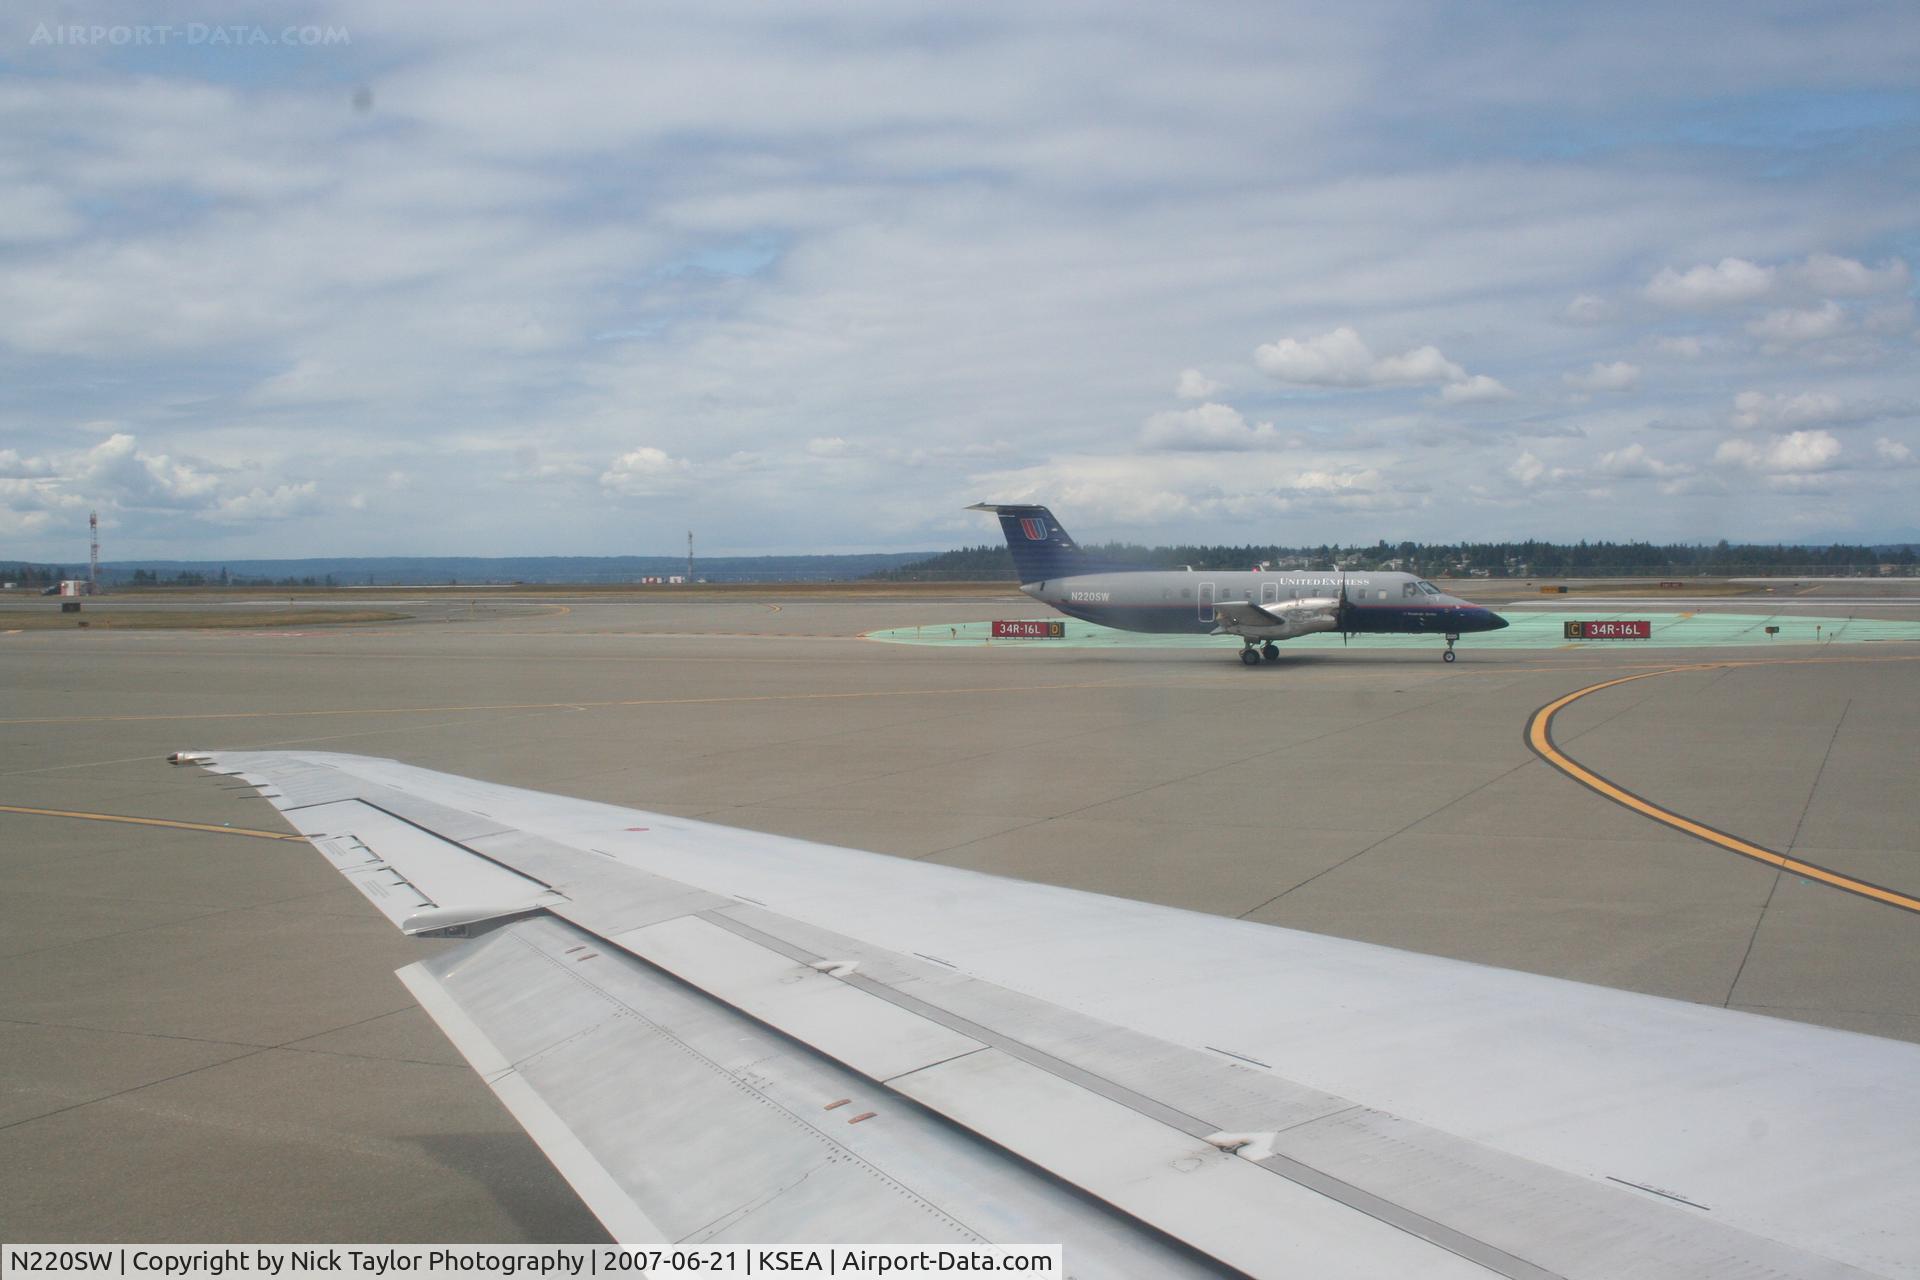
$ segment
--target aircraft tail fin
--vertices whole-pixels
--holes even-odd
[[[978,503],[967,509],[997,514],[1021,583],[1029,583],[1099,572],[1125,571],[1138,566],[1111,563],[1093,558],[1080,548],[1045,506]]]

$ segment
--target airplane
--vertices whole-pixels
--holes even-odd
[[[1180,632],[1238,636],[1244,641],[1240,659],[1249,667],[1279,658],[1276,642],[1307,634],[1338,631],[1342,634],[1444,634],[1443,661],[1456,661],[1454,646],[1461,634],[1502,629],[1510,623],[1491,610],[1443,593],[1429,581],[1401,572],[1231,571],[1160,570],[1096,558],[1080,548],[1045,506],[979,503],[966,509],[997,514],[1025,594],[1069,616],[1113,628],[1145,632]]]
[[[398,972],[407,988],[617,1240],[691,1246],[754,1243],[1059,1244],[1073,1276],[1547,1277],[1920,1276],[1920,1045],[477,781],[376,758],[311,751],[179,751],[172,760],[251,784],[404,934],[455,940]]]

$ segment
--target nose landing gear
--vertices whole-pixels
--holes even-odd
[[[1442,655],[1443,661],[1449,663],[1455,662],[1457,657],[1454,651],[1454,646],[1459,637],[1457,633],[1449,633],[1445,636],[1446,648]]]

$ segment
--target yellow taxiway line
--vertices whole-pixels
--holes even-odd
[[[1553,718],[1564,708],[1582,698],[1624,684],[1683,671],[1700,671],[1747,664],[1711,664],[1670,667],[1606,680],[1568,693],[1538,709],[1527,724],[1526,744],[1546,762],[1581,785],[1652,820],[1733,853],[1827,885],[1909,911],[1920,912],[1920,898],[1777,852],[1678,814],[1621,787],[1574,760],[1558,748],[1552,737]]]
[[[281,833],[255,829],[186,821],[82,811],[72,811],[0,804],[0,813],[7,813],[98,821],[278,840],[304,841],[305,837],[299,834]]]

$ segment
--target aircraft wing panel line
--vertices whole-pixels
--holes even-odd
[[[857,975],[837,979],[810,966],[824,957],[791,954],[760,931],[730,926],[720,912],[707,912],[615,935],[609,941],[745,1013],[939,1113],[1137,1218],[1250,1274],[1262,1274],[1279,1259],[1311,1260],[1320,1275],[1342,1273],[1308,1244],[1330,1205],[1359,1212],[1374,1223],[1414,1236],[1519,1280],[1548,1275],[1544,1270],[1371,1196],[1362,1200],[1337,1180],[1323,1174],[1309,1187],[1279,1164],[1264,1170],[1207,1142],[1219,1128],[1155,1100],[1130,1093],[1066,1063],[978,1028],[979,1038],[959,1030],[964,1021]],[[1001,1106],[956,1107],[952,1088],[926,1095],[926,1079],[989,1053],[1035,1074]],[[1095,1161],[1061,1161],[1048,1111],[1070,1096],[1099,1111],[1099,1123],[1141,1140],[1124,1158],[1114,1151]],[[1226,1162],[1246,1172],[1212,1175],[1207,1188],[1189,1197],[1139,1192],[1167,1178],[1166,1162],[1180,1175]],[[1410,1268],[1423,1261],[1426,1274],[1447,1274],[1422,1248],[1398,1260]],[[1373,1227],[1336,1219],[1339,1231],[1350,1237]],[[1001,1125],[977,1125],[975,1113],[1016,1118]],[[1391,1257],[1399,1246],[1385,1242],[1367,1252]],[[1176,1175],[1171,1182],[1185,1193],[1189,1179]]]
[[[979,1041],[801,964],[715,925],[710,913],[679,918],[613,936],[608,941],[689,982],[719,1000],[814,1047],[879,1083],[984,1047]]]
[[[1796,1275],[1843,1277],[1866,1274],[1782,1247],[1778,1242],[1692,1216],[1687,1210],[1516,1157],[1279,1077],[1085,1019],[993,985],[864,947],[855,940],[815,938],[804,944],[779,936],[783,922],[764,909],[733,905],[702,913],[701,919],[810,968],[828,957],[812,948],[825,944],[833,956],[859,956],[857,970],[835,981],[940,1024],[997,1054],[1189,1139],[1187,1150],[1213,1153],[1207,1141],[1227,1130],[1272,1130],[1272,1153],[1228,1157],[1512,1278],[1618,1274],[1647,1262],[1632,1242],[1659,1239],[1668,1253],[1649,1273],[1695,1276],[1742,1275],[1758,1264]],[[880,1081],[1070,1181],[1075,1179],[1021,1132],[978,1129],[966,1115],[916,1091],[915,1080],[941,1063],[919,1072]],[[1074,1024],[1073,1060],[997,1029],[1042,1015]],[[1231,1084],[1191,1093],[1179,1106],[1168,1100],[1167,1078],[1189,1080],[1206,1071]],[[1182,1239],[1182,1226],[1108,1196],[1100,1185],[1075,1184]],[[1160,1082],[1123,1083],[1116,1077],[1142,1061],[1160,1070]],[[1091,1054],[1086,1046],[1101,1031],[1109,1037],[1104,1053]],[[680,975],[700,987],[699,973],[689,966]],[[788,1031],[777,1014],[768,1024]]]

